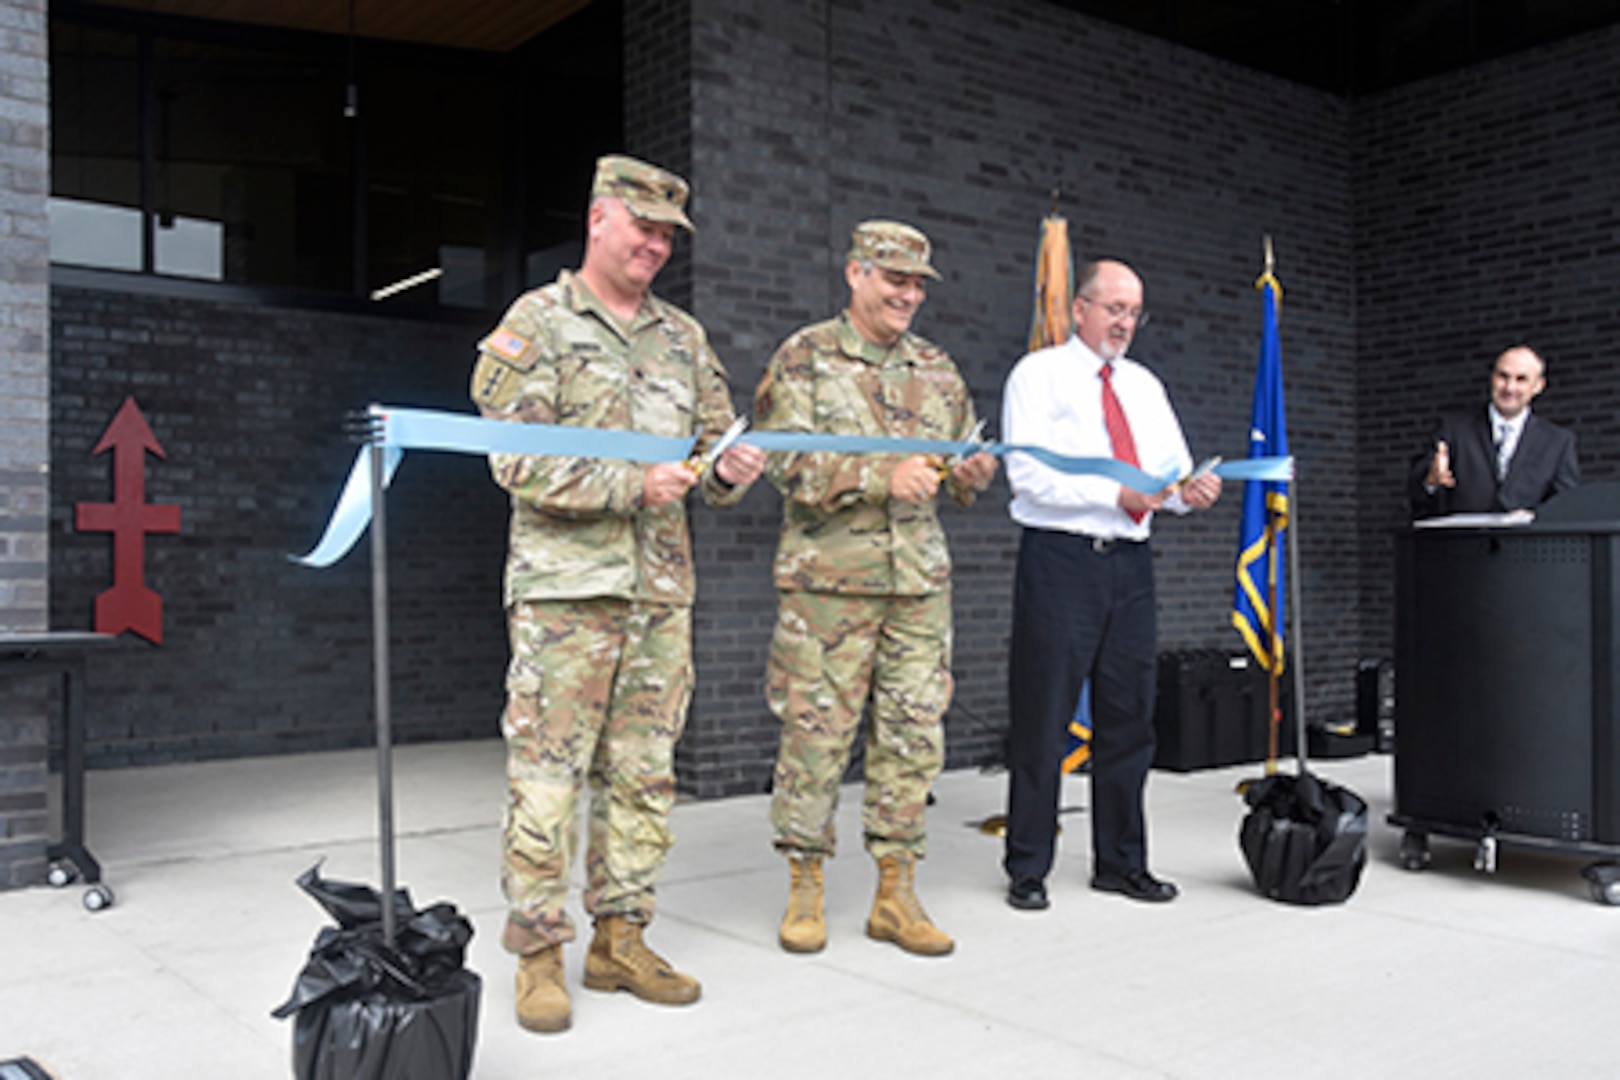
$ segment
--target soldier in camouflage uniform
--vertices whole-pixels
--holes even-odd
[[[532,1030],[559,1031],[572,1022],[561,948],[575,933],[565,906],[582,785],[590,788],[584,905],[596,925],[584,972],[587,988],[630,991],[647,1000],[682,1005],[700,996],[698,981],[675,970],[642,942],[642,929],[654,913],[654,886],[671,840],[666,820],[675,796],[673,753],[692,693],[691,616],[696,584],[684,496],[696,484],[711,505],[734,504],[763,469],[765,454],[754,447],[732,446],[702,475],[685,461],[647,466],[604,459],[494,454],[492,475],[511,495],[511,524],[504,590],[512,651],[502,725],[508,748],[509,804],[505,823],[502,885],[510,907],[502,945],[520,956],[516,1000],[519,1022]],[[669,437],[697,436],[700,454],[734,419],[726,374],[696,320],[648,291],[669,255],[675,227],[692,228],[684,212],[688,189],[682,178],[630,158],[612,155],[597,162],[583,267],[519,298],[481,345],[470,391],[483,416],[510,421],[631,430]]]
[[[956,503],[966,507],[994,476],[996,460],[981,452],[952,462],[905,455],[773,454],[766,473],[784,496],[784,517],[774,569],[780,607],[767,672],[767,702],[782,724],[771,814],[776,847],[790,858],[790,893],[779,941],[790,952],[815,952],[826,944],[822,861],[834,853],[837,794],[863,710],[869,709],[863,823],[867,848],[878,861],[880,881],[866,933],[926,956],[951,952],[953,940],[930,921],[913,892],[915,862],[925,854],[925,798],[944,761],[942,716],[951,698],[950,558],[934,500],[941,483]],[[925,294],[924,278],[937,278],[924,234],[896,222],[870,221],[857,226],[845,270],[851,298],[844,314],[794,333],[776,352],[755,395],[759,428],[853,435],[966,440],[976,425],[967,387],[947,354],[908,330]]]

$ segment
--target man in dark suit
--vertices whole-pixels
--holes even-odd
[[[1411,470],[1409,490],[1415,519],[1458,513],[1485,513],[1534,508],[1553,496],[1580,483],[1574,432],[1533,415],[1530,404],[1546,387],[1544,362],[1532,349],[1521,345],[1508,349],[1497,358],[1491,377],[1491,400],[1486,409],[1442,414],[1432,449],[1419,457]]]

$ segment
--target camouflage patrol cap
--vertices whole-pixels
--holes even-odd
[[[851,249],[848,256],[849,260],[868,261],[883,269],[905,274],[924,275],[938,280],[941,275],[930,265],[931,245],[925,235],[913,227],[895,221],[871,220],[859,224],[853,232]]]
[[[686,181],[672,172],[625,155],[610,155],[599,158],[592,188],[592,197],[607,196],[620,198],[633,215],[649,221],[674,223],[690,231],[696,231],[684,211],[690,189]]]

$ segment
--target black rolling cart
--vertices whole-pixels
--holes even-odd
[[[1620,484],[1598,484],[1576,490],[1545,505],[1533,525],[1469,524],[1403,529],[1396,536],[1396,667],[1395,810],[1387,820],[1404,830],[1400,862],[1411,871],[1427,866],[1431,835],[1474,842],[1476,870],[1494,872],[1501,849],[1524,848],[1585,857],[1592,861],[1584,870],[1596,901],[1620,906],[1620,597]]]
[[[62,841],[47,848],[49,884],[63,888],[81,877],[88,887],[83,897],[84,906],[93,913],[112,905],[115,895],[101,880],[101,866],[86,848],[84,836],[85,800],[85,733],[87,725],[86,652],[106,648],[118,640],[115,636],[90,632],[60,631],[32,633],[0,633],[0,678],[59,675],[62,681]]]

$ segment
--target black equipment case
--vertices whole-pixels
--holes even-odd
[[[1157,741],[1154,768],[1182,772],[1264,761],[1268,753],[1269,674],[1247,655],[1204,649],[1162,653],[1159,657],[1154,722]],[[1278,756],[1293,755],[1296,742],[1290,679],[1283,678],[1280,687],[1283,718],[1279,726]]]

